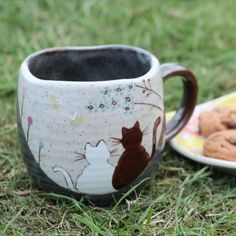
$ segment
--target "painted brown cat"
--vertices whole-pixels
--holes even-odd
[[[159,116],[154,123],[153,132],[153,137],[152,152],[150,156],[145,149],[141,144],[144,133],[141,131],[140,126],[138,120],[132,128],[128,128],[122,127],[122,139],[113,138],[117,143],[121,143],[125,150],[120,158],[113,174],[112,180],[112,184],[115,189],[120,189],[126,186],[136,179],[146,167],[149,161],[153,156],[155,152],[156,148],[156,143],[157,129],[161,121]]]

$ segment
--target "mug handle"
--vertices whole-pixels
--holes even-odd
[[[160,65],[163,79],[164,82],[168,79],[172,77],[179,76],[181,76],[183,84],[184,93],[183,94],[182,102],[176,113],[172,119],[166,124],[166,141],[168,141],[176,135],[184,127],[190,118],[194,110],[195,104],[196,106],[198,88],[197,81],[195,77],[191,71],[187,69],[180,65],[173,63],[168,63]]]

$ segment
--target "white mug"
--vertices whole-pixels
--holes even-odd
[[[181,66],[174,64],[165,64],[161,66],[154,55],[140,48],[123,45],[106,45],[104,46],[53,48],[39,51],[27,57],[22,64],[20,70],[18,88],[18,125],[22,149],[26,165],[29,173],[42,189],[73,196],[80,199],[83,195],[87,199],[99,204],[109,203],[113,198],[117,198],[132,187],[148,177],[153,176],[159,166],[160,154],[163,149],[165,140],[168,140],[179,132],[184,126],[190,117],[195,106],[197,95],[197,85],[194,75],[188,70]],[[163,99],[163,80],[178,75],[183,76],[184,94],[182,104],[174,117],[166,126]]]

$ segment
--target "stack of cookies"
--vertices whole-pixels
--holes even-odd
[[[219,159],[230,161],[236,161],[236,111],[228,108],[217,108],[210,111],[200,113],[199,122],[200,133],[207,138],[203,148],[203,155],[214,158]]]

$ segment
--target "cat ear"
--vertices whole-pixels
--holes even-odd
[[[86,151],[87,150],[91,148],[91,144],[89,143],[87,143],[85,147]]]
[[[106,144],[104,140],[100,140],[97,145],[97,147],[106,147]]]
[[[122,135],[125,135],[127,133],[128,129],[124,127],[122,127]]]
[[[136,121],[135,125],[134,126],[139,128],[140,126],[139,121]]]

